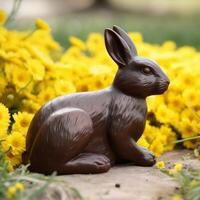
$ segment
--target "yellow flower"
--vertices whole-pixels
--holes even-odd
[[[70,93],[72,93],[76,92],[76,89],[73,83],[69,81],[59,80],[57,81],[56,82],[55,87],[55,91],[56,91],[58,95],[62,95]]]
[[[3,77],[0,73],[0,97],[1,97],[4,90],[7,84],[7,80],[6,79],[4,75]]]
[[[158,157],[162,155],[164,151],[164,146],[159,137],[157,137],[152,143],[151,142],[150,149],[157,157],[158,155]]]
[[[0,104],[0,136],[8,132],[7,131],[7,130],[9,126],[10,121],[10,117],[9,113],[8,108],[1,103]],[[1,137],[0,139],[2,139]]]
[[[26,100],[22,100],[24,101],[22,103],[23,107],[22,111],[27,112],[33,114],[38,110],[40,110],[38,109],[42,106],[37,102],[36,102],[35,98],[34,100],[30,99]]]
[[[0,135],[0,140],[4,141],[5,140],[7,136],[7,132],[1,132]]]
[[[35,59],[29,59],[27,62],[27,67],[30,73],[33,77],[33,79],[37,81],[41,81],[44,77],[45,73],[45,69],[41,62]]]
[[[15,186],[9,186],[6,192],[8,198],[11,199],[13,196],[14,198],[15,193],[16,195],[17,190]]]
[[[7,137],[5,142],[4,142],[7,147],[7,149],[11,148],[11,152],[14,156],[17,155],[21,154],[25,149],[25,138],[20,132],[14,131],[12,133],[7,136],[9,137]]]
[[[192,71],[191,70],[189,71],[184,71],[181,73],[180,74],[178,77],[180,82],[182,83],[183,87],[186,87],[191,86],[192,88],[194,77],[194,75]]]
[[[12,81],[12,75],[13,71],[12,73],[14,67],[16,66],[12,63],[5,63],[4,67],[4,71],[6,76],[5,77],[7,81]]]
[[[35,21],[35,24],[36,28],[47,31],[50,31],[51,30],[48,24],[43,20],[39,18],[38,17]]]
[[[165,162],[164,161],[160,161],[156,163],[156,167],[159,169],[164,169],[165,167]]]
[[[178,112],[182,111],[185,106],[185,103],[184,103],[181,95],[176,95],[175,97],[174,93],[170,95],[168,95],[168,104],[171,109],[177,112]]]
[[[194,136],[196,135],[195,131],[195,127],[193,123],[195,123],[187,118],[182,118],[180,122],[180,128],[179,128],[181,132],[183,137],[185,138],[189,137]]]
[[[194,142],[190,141],[186,141],[183,143],[186,148],[189,149],[195,149],[196,145]]]
[[[5,11],[1,9],[0,10],[0,25],[3,25],[5,22],[7,18],[7,15]]]
[[[19,132],[23,135],[25,136],[29,127],[29,125],[33,117],[33,114],[32,114],[25,112],[17,112],[19,113],[15,113],[13,116],[15,122],[14,123],[12,128],[14,131],[18,131]]]
[[[8,172],[10,172],[14,171],[14,168],[10,161],[6,160],[7,162],[7,168]]]
[[[164,143],[164,151],[169,151],[173,150],[173,149],[175,145],[173,142],[177,140],[176,135],[175,133],[171,131],[171,132],[166,135],[166,146]]]
[[[146,148],[150,147],[149,146],[149,144],[146,139],[144,135],[138,140],[138,142],[137,143],[142,146]]]
[[[172,41],[167,41],[165,42],[164,42],[162,47],[167,50],[170,51],[174,51],[176,48],[176,43]]]
[[[10,199],[12,199],[15,195],[17,191],[23,191],[24,189],[24,185],[22,183],[18,182],[14,185],[12,186],[10,186],[8,187],[6,193],[7,197]]]
[[[85,43],[83,41],[76,37],[71,36],[69,39],[69,40],[72,45],[77,47],[83,50],[86,48]]]
[[[192,180],[190,183],[190,185],[192,188],[197,186],[198,185],[200,184],[195,180]]]
[[[18,181],[15,185],[16,189],[22,191],[24,190],[24,184],[19,182]]]
[[[191,106],[194,104],[192,103],[199,100],[199,91],[194,88],[190,88],[188,89],[187,87],[187,89],[183,91],[183,95],[181,96],[183,96],[183,100],[185,104],[185,105],[190,106]]]
[[[30,74],[25,68],[15,67],[12,72],[12,76],[13,78],[12,80],[14,84],[15,84],[17,88],[21,88],[26,87],[31,80],[31,78]]]
[[[7,167],[9,171],[13,171],[15,169],[13,168],[17,166],[21,163],[22,159],[21,155],[23,151],[18,155],[14,155],[9,151],[6,155],[6,160],[8,163],[8,167]]]
[[[183,168],[183,164],[181,163],[175,163],[174,168],[170,169],[169,172],[170,175],[174,175],[178,172],[180,172]]]
[[[142,37],[141,33],[137,32],[130,32],[129,35],[133,42],[137,43],[141,43],[143,40],[143,35]]]
[[[166,106],[168,105],[162,104],[160,105],[159,105],[156,112],[155,112],[157,120],[163,123],[169,123],[173,121],[173,123],[176,123],[178,120],[179,119],[178,114],[171,109],[170,109]]]
[[[40,103],[43,104],[47,102],[53,98],[55,97],[55,92],[53,88],[47,87],[46,89],[42,90],[38,96],[39,98]]]
[[[182,196],[176,195],[174,196],[173,196],[171,200],[184,200],[180,197]]]
[[[175,163],[174,169],[178,172],[182,170],[183,168],[183,164],[181,163]]]
[[[104,40],[102,35],[98,33],[91,33],[91,35],[90,33],[86,42],[87,49],[91,52],[95,54],[96,53],[97,53],[96,49],[98,48],[99,50],[104,48]]]

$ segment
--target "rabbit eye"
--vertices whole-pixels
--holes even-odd
[[[142,70],[143,73],[146,74],[151,74],[152,72],[150,68],[148,67],[143,67]]]

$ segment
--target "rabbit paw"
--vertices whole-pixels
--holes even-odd
[[[152,166],[156,163],[156,159],[152,152],[151,152],[145,148],[144,147],[140,147],[141,150],[143,154],[143,157],[141,161],[140,165],[145,166]]]
[[[91,154],[88,158],[88,160],[86,162],[89,169],[90,167],[91,171],[91,172],[100,173],[108,171],[110,169],[111,165],[109,158],[106,157],[106,156],[98,154],[93,154],[93,155]]]
[[[143,159],[142,165],[145,166],[152,166],[156,163],[156,159],[153,153],[144,148],[142,148],[143,153],[143,157],[142,161]]]
[[[102,155],[95,155],[95,156],[90,159],[92,159],[91,161],[95,166],[96,164],[96,167],[110,166],[110,161],[106,156]]]
[[[78,167],[83,169],[87,169],[81,173],[96,173],[105,172],[109,170],[111,166],[110,159],[104,155],[100,154],[88,153],[83,153],[68,163],[69,166],[70,164],[70,167]]]

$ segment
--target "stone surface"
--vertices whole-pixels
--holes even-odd
[[[173,194],[175,189],[178,185],[173,179],[164,174],[154,167],[148,167],[126,166],[118,166],[113,168],[108,172],[103,174],[91,175],[73,175],[59,176],[58,178],[66,181],[69,185],[74,187],[80,192],[84,199],[89,200],[170,200]],[[184,163],[192,166],[196,168],[200,167],[200,162],[196,159],[194,159],[189,155],[190,151],[173,151],[165,154],[157,160],[169,161],[173,163],[178,162]]]

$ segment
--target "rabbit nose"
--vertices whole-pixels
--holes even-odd
[[[167,85],[171,84],[170,83],[170,81],[168,77],[165,77],[165,79],[164,83]]]
[[[168,78],[166,81],[167,86],[168,85],[170,84],[170,80]]]

